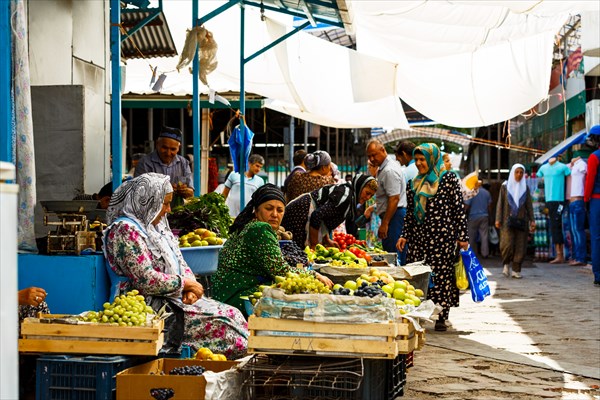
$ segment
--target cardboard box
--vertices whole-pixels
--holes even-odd
[[[206,379],[202,376],[167,375],[173,368],[185,366],[201,366],[208,370],[215,372],[220,372],[228,370],[237,365],[237,361],[208,361],[162,358],[127,369],[117,374],[117,400],[154,400],[150,395],[150,390],[154,388],[170,388],[174,390],[175,394],[172,400],[190,399],[201,400],[205,399]]]

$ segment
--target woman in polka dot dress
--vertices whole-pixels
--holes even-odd
[[[458,258],[458,247],[465,249],[468,247],[467,220],[460,189],[460,184],[456,175],[442,170],[442,162],[439,148],[435,144],[427,143],[416,147],[413,154],[419,173],[413,180],[407,195],[408,205],[404,223],[404,231],[397,243],[398,250],[402,251],[405,245],[408,246],[407,262],[425,261],[432,269],[432,279],[434,286],[429,288],[428,298],[443,308],[435,327],[436,331],[445,331],[450,308],[459,306],[459,291],[455,283],[454,265]]]

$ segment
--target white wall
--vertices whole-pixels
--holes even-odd
[[[109,29],[109,2],[105,0],[82,1],[78,0],[28,0],[29,20],[29,42],[31,81],[31,86],[64,85],[84,85],[84,123],[82,135],[84,139],[83,160],[84,192],[95,193],[110,179],[110,85],[108,70],[110,54]]]

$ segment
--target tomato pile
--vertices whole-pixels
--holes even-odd
[[[358,240],[352,235],[339,232],[334,232],[333,236],[333,240],[337,243],[340,249],[344,250],[350,246],[354,244],[365,246],[367,241],[362,240]]]

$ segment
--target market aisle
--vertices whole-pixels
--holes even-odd
[[[415,366],[409,371],[405,399],[431,399],[435,398],[454,399],[519,399],[542,398],[585,399],[600,399],[600,289],[594,286],[590,267],[555,266],[545,263],[524,263],[523,280],[505,278],[501,273],[500,259],[484,260],[493,296],[480,304],[474,304],[468,292],[461,296],[461,308],[452,310],[450,320],[453,326],[445,334],[428,330],[426,347],[416,355]]]

